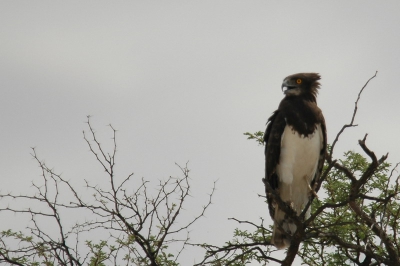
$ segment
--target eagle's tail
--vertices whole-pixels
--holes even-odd
[[[295,232],[297,227],[296,226],[293,221],[289,218],[287,216],[284,211],[283,211],[276,207],[275,211],[274,220],[274,224],[272,238],[272,244],[273,244],[279,249],[283,249],[289,247],[291,242],[291,237]]]

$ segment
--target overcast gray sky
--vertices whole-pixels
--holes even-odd
[[[118,131],[118,174],[123,176],[133,171],[136,177],[155,180],[178,174],[175,162],[183,165],[189,160],[194,196],[188,207],[189,213],[204,204],[214,181],[218,180],[214,203],[200,222],[191,229],[193,242],[207,242],[219,244],[230,239],[237,224],[226,219],[230,217],[258,222],[259,216],[269,220],[267,207],[257,195],[264,192],[261,180],[264,169],[263,148],[243,136],[243,132],[264,130],[266,120],[282,100],[281,81],[288,75],[299,72],[319,72],[322,77],[318,102],[325,115],[330,143],[343,124],[349,122],[357,94],[366,81],[378,70],[378,76],[368,86],[362,96],[356,121],[360,126],[347,130],[340,140],[335,155],[340,156],[342,152],[351,149],[360,151],[356,142],[368,132],[368,146],[379,155],[389,152],[389,162],[400,162],[399,84],[400,64],[400,1],[234,1],[223,1],[0,1],[0,121],[2,128],[0,132],[0,178],[3,190],[28,191],[32,179],[38,179],[40,172],[30,154],[30,147],[36,147],[39,156],[67,178],[81,186],[84,178],[101,179],[101,170],[95,162],[82,138],[86,115],[93,115],[92,122],[103,142],[109,141],[111,134],[106,126],[110,122]],[[201,257],[200,253],[183,255],[186,264]]]

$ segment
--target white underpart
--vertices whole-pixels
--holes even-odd
[[[281,142],[280,164],[277,167],[277,173],[280,179],[279,192],[282,200],[291,204],[293,208],[299,215],[307,203],[311,192],[310,189],[310,184],[314,177],[317,169],[320,153],[323,143],[322,131],[320,125],[318,124],[314,133],[305,137],[293,130],[291,126],[286,126],[282,135]]]

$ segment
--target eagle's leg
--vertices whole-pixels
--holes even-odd
[[[309,184],[308,187],[310,191],[310,196],[313,195],[317,198],[318,198],[318,196],[314,189],[311,188]]]
[[[312,189],[312,193],[317,199],[318,197],[318,196],[316,192],[317,184],[317,182],[315,182]]]
[[[317,198],[318,198],[318,196],[314,189],[312,188],[311,187],[309,182],[307,176],[304,176],[305,181],[309,190],[309,194],[310,196],[313,195]]]

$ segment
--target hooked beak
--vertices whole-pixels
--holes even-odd
[[[281,88],[284,94],[286,94],[291,90],[296,88],[296,86],[292,86],[292,84],[288,84],[290,83],[285,79],[282,84],[282,87]]]

